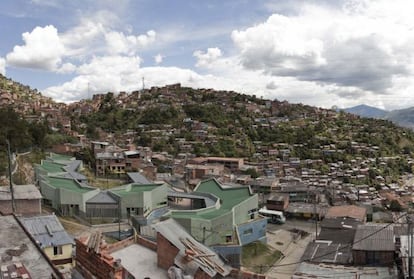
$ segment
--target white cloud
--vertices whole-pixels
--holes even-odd
[[[58,6],[58,2],[55,0],[31,0],[32,3],[40,6],[47,6],[54,7]]]
[[[74,64],[70,63],[64,63],[61,67],[56,70],[57,73],[65,74],[74,73],[77,68]]]
[[[0,57],[0,74],[5,75],[6,73],[6,60],[4,58]]]
[[[271,75],[292,77],[305,81],[312,81],[344,87],[356,87],[364,91],[370,91],[383,94],[393,87],[393,77],[401,75],[411,75],[408,65],[413,64],[414,34],[411,30],[414,23],[408,11],[408,6],[413,6],[410,1],[347,1],[342,9],[333,9],[329,7],[304,4],[297,15],[289,16],[277,14],[270,16],[266,22],[240,31],[235,29],[232,34],[232,38],[240,53],[240,60],[246,69],[260,70]],[[396,3],[399,8],[395,9]]]
[[[109,53],[116,54],[123,54],[134,55],[138,50],[146,47],[155,41],[156,33],[153,29],[144,34],[136,36],[132,35],[126,35],[121,32],[112,31],[105,34],[105,38]]]
[[[64,102],[69,102],[81,99],[87,97],[88,84],[89,82],[90,92],[97,92],[101,93],[110,91],[114,92],[118,92],[122,90],[126,90],[133,85],[135,85],[142,79],[137,74],[139,70],[139,65],[141,61],[140,57],[117,56],[106,56],[104,57],[94,57],[91,61],[80,66],[76,70],[77,76],[70,81],[58,86],[50,87],[44,90],[44,94],[55,99],[56,100]]]
[[[163,61],[164,56],[160,54],[158,54],[154,56],[154,61],[156,65],[157,63],[157,65],[162,63]]]
[[[26,32],[21,35],[25,44],[21,46],[15,46],[12,52],[8,53],[6,57],[8,64],[13,66],[47,70],[53,70],[57,69],[62,60],[65,50],[64,46],[59,38],[57,30],[54,26],[50,25],[43,27],[36,27],[30,33]]]
[[[201,44],[190,44],[189,41],[215,40],[228,34],[228,28],[193,29],[183,33],[183,27],[172,25],[142,34],[133,34],[133,27],[119,28],[121,20],[113,12],[101,11],[89,17],[83,17],[78,26],[59,34],[64,50],[50,68],[61,73],[76,73],[75,78],[58,86],[48,88],[43,92],[58,100],[67,102],[85,98],[89,82],[91,93],[129,91],[141,88],[141,79],[145,78],[146,87],[157,86],[179,82],[184,86],[230,90],[270,98],[325,107],[333,106],[347,107],[362,103],[394,108],[407,105],[406,100],[411,100],[411,93],[414,89],[414,22],[411,12],[414,8],[414,2],[407,0],[396,0],[391,2],[387,0],[343,0],[334,2],[327,0],[316,1],[297,0],[269,6],[275,13],[261,23],[231,32],[232,46],[220,45],[221,49],[217,47],[204,48]],[[142,57],[160,52],[168,53],[169,57],[180,57],[190,49],[196,60],[197,71],[178,67],[140,67]],[[155,65],[162,63],[164,57],[160,54],[153,56]],[[154,49],[149,53],[144,53],[150,45]]]
[[[102,41],[105,35],[107,29],[110,24],[110,20],[107,18],[111,18],[110,13],[108,17],[98,16],[90,18],[83,18],[79,24],[73,28],[70,29],[60,35],[63,43],[67,49],[67,55],[74,57],[78,56],[82,58],[93,53],[98,53],[103,50]]]
[[[197,58],[196,66],[199,67],[204,67],[209,68],[211,65],[213,63],[219,58],[222,56],[222,52],[219,48],[215,47],[216,48],[208,48],[206,52],[201,52],[203,51],[198,50],[193,53],[193,56]]]

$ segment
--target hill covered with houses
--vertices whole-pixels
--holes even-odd
[[[46,150],[66,143],[66,152],[77,152],[94,167],[96,159],[91,156],[90,141],[108,142],[126,150],[131,145],[149,149],[153,152],[162,154],[168,159],[158,163],[158,171],[167,172],[174,168],[174,159],[180,157],[196,157],[205,156],[243,158],[254,167],[246,172],[256,176],[286,172],[284,168],[274,166],[286,163],[291,169],[288,173],[295,175],[305,169],[317,174],[335,177],[347,183],[355,182],[377,187],[384,181],[396,184],[402,175],[412,172],[412,155],[414,151],[414,133],[410,130],[399,127],[388,121],[361,117],[352,114],[278,100],[267,100],[254,96],[233,92],[183,87],[179,84],[151,88],[133,92],[95,94],[92,99],[83,100],[70,104],[57,103],[34,90],[1,76],[0,82],[1,112],[6,115],[16,113],[21,124],[16,126],[10,121],[3,121],[3,136],[12,139],[12,149],[22,150],[30,148]]]

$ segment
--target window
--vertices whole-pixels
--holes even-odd
[[[243,232],[244,235],[248,235],[253,233],[253,229],[251,228],[248,229]]]
[[[54,255],[61,255],[63,254],[62,247],[63,246],[54,246],[53,249],[54,251]]]

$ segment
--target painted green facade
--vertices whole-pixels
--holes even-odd
[[[238,237],[235,228],[241,224],[252,221],[255,217],[254,213],[258,207],[258,196],[250,191],[249,187],[242,186],[238,187],[228,187],[222,185],[214,179],[210,179],[202,182],[195,189],[194,193],[208,193],[218,198],[215,205],[208,208],[193,210],[171,210],[170,217],[175,219],[185,228],[190,232],[193,237],[199,241],[204,243],[209,246],[230,243],[238,243]]]

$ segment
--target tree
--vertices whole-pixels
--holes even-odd
[[[402,207],[398,200],[394,199],[396,200],[392,200],[390,204],[389,209],[394,212],[398,212],[402,211]]]

